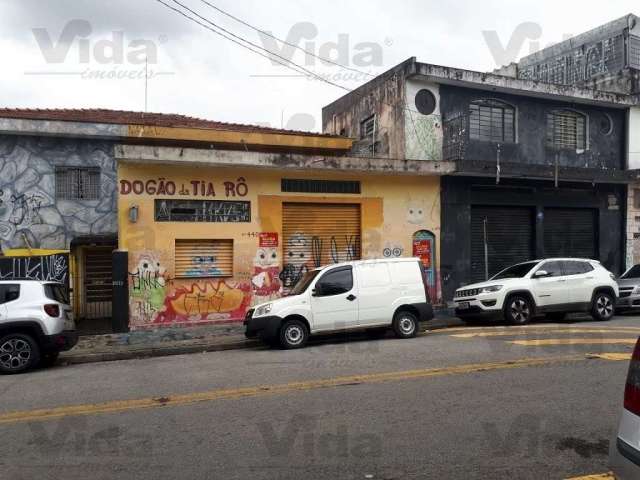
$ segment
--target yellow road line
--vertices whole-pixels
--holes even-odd
[[[615,480],[615,478],[612,472],[608,472],[610,473],[598,474],[587,475],[585,476],[573,477],[565,479],[566,480]]]
[[[602,344],[624,344],[635,345],[637,342],[637,338],[571,338],[565,338],[561,339],[546,339],[524,340],[520,340],[508,341],[508,343],[525,346],[539,346],[562,345],[579,345]]]
[[[570,328],[581,329],[575,326],[568,327],[563,325],[533,324],[535,325],[519,326],[498,326],[480,327],[472,326],[445,328],[430,330],[426,329],[426,333],[435,334],[448,334],[452,332],[478,332],[509,331],[529,331],[542,330],[555,331]],[[638,333],[640,336],[640,327],[611,326],[613,327],[607,327],[607,330],[614,331]],[[590,329],[595,328],[592,326],[590,327],[582,327],[585,329]]]
[[[624,361],[629,360],[633,357],[631,353],[602,353],[598,354],[588,354],[586,358],[597,359],[607,360],[614,361]]]
[[[0,414],[0,424],[4,424],[34,421],[43,421],[65,417],[119,412],[170,406],[179,406],[203,402],[261,396],[359,384],[368,384],[472,373],[545,365],[555,363],[584,361],[587,357],[583,355],[569,355],[539,358],[528,358],[511,361],[461,365],[438,368],[356,375],[281,384],[229,389],[222,389],[186,394],[115,401],[101,403],[72,405],[41,409],[11,412]]]
[[[519,329],[518,330],[508,331],[482,332],[477,332],[454,334],[450,335],[451,337],[462,338],[489,337],[496,336],[538,335],[545,332],[535,332]],[[637,332],[633,330],[590,329],[569,328],[565,329],[555,329],[551,332],[547,332],[550,334],[572,334],[576,333],[579,334],[583,333],[588,334],[596,333],[611,334],[616,334],[625,333],[634,334]]]

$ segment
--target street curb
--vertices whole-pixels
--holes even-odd
[[[195,345],[139,349],[122,352],[106,352],[61,356],[58,362],[59,365],[64,365],[114,361],[123,360],[139,359],[152,357],[171,356],[175,355],[199,353],[243,349],[261,346],[263,345],[257,340],[246,340],[226,343],[212,344],[203,344]]]
[[[63,352],[58,362],[59,365],[65,365],[140,359],[146,358],[210,352],[236,350],[260,347],[269,348],[258,340],[254,340],[246,339],[222,343],[175,346],[156,347],[133,349],[129,351],[91,353],[74,355],[70,353],[67,357]],[[421,329],[420,333],[449,328],[464,325],[461,321],[454,322],[448,321],[440,321],[436,323],[425,325],[426,328]]]

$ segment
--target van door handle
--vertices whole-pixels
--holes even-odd
[[[357,297],[355,295],[351,294],[345,298],[350,301],[354,301]]]

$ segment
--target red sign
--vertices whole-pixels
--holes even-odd
[[[278,232],[259,232],[259,247],[278,247]]]
[[[430,268],[432,264],[432,255],[431,240],[413,240],[413,257],[419,257],[425,267]]]

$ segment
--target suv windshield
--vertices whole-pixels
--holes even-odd
[[[57,284],[52,283],[44,285],[44,290],[45,296],[51,300],[64,304],[68,304],[69,301],[66,289],[62,284]]]
[[[302,293],[307,289],[309,285],[313,280],[320,272],[320,270],[313,270],[305,273],[300,279],[295,286],[289,293],[289,295],[298,295]]]
[[[639,265],[635,265],[622,275],[618,278],[624,279],[631,278],[640,278],[640,263]]]
[[[522,278],[530,272],[539,262],[526,262],[509,267],[495,275],[491,280],[503,279],[512,278]]]

